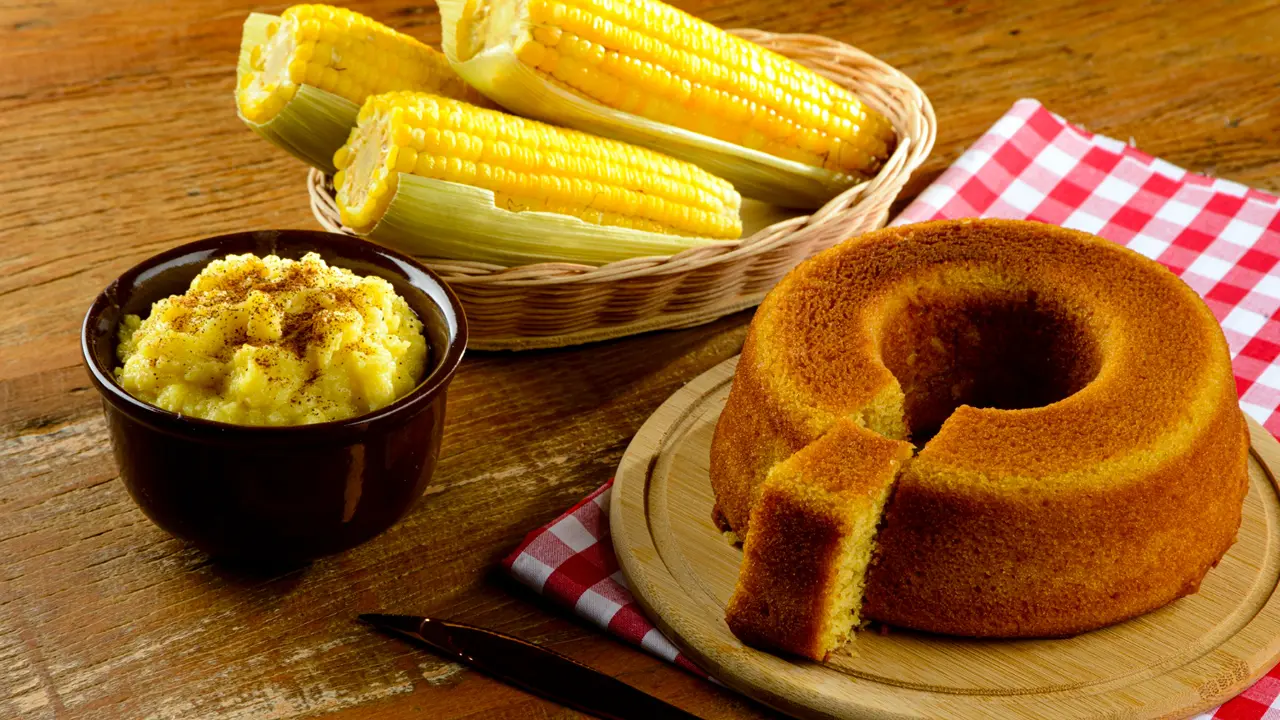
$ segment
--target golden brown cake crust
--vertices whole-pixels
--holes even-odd
[[[769,647],[817,660],[824,659],[828,649],[821,644],[822,622],[836,574],[835,568],[843,525],[829,512],[819,512],[782,494],[769,494],[757,506],[756,515],[770,531],[750,538],[750,554],[746,556],[744,572],[726,610],[726,622],[734,634],[748,644]]]
[[[1241,512],[1248,444],[1243,418],[1232,397],[1222,404],[1197,443],[1152,472],[1119,479],[1114,487],[1048,488],[1009,495],[971,487],[948,488],[923,480],[910,468],[899,481],[878,537],[879,559],[869,572],[863,614],[890,624],[956,635],[1003,637],[1071,635],[1134,617],[1197,590],[1201,579],[1234,542]]]
[[[1149,611],[1192,591],[1233,542],[1247,485],[1247,430],[1238,406],[1225,338],[1209,310],[1193,291],[1160,265],[1092,235],[1034,223],[988,220],[937,222],[887,229],[849,241],[801,264],[769,294],[754,319],[713,444],[710,467],[719,523],[751,541],[752,505],[768,470],[845,419],[894,438],[931,423],[942,424],[902,475],[885,514],[877,560],[868,575],[864,615],[898,625],[960,635],[1011,637],[1069,635]],[[1025,409],[980,409],[964,403],[996,405],[1040,387],[1048,394]],[[984,361],[997,363],[999,373],[981,370]]]
[[[848,633],[832,626],[836,614],[852,618],[858,607],[842,606],[838,562],[846,543],[861,521],[874,529],[892,482],[901,464],[911,457],[911,444],[887,439],[845,420],[822,437],[778,466],[764,485],[751,515],[756,529],[744,544],[744,558],[737,589],[726,608],[726,621],[738,638],[821,661]],[[832,446],[857,456],[859,463],[843,462]]]

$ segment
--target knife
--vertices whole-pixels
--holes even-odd
[[[359,618],[381,630],[397,634],[425,644],[444,656],[466,664],[494,677],[531,693],[580,711],[608,720],[700,720],[693,715],[561,654],[518,638],[481,628],[428,617],[384,614],[361,614]]]

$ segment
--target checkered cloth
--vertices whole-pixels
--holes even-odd
[[[541,593],[568,607],[600,627],[661,658],[702,676],[707,675],[690,662],[643,614],[626,585],[610,540],[609,507],[612,484],[611,480],[551,523],[532,532],[504,561],[505,568],[517,579]]]
[[[1021,100],[894,221],[893,225],[941,218],[996,217],[1037,220],[1088,231],[1123,244],[1166,265],[1203,296],[1223,327],[1230,347],[1243,409],[1275,434],[1280,434],[1280,283],[1280,198],[1231,182],[1189,173],[1125,144],[1072,126],[1033,100]],[[627,588],[610,543],[608,517],[611,481],[554,521],[530,534],[503,563],[514,577],[617,636],[704,677],[644,616]],[[1280,671],[1279,667],[1238,697],[1195,720],[1280,720]]]

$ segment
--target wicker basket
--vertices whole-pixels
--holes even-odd
[[[912,172],[928,155],[935,141],[935,114],[926,96],[908,77],[868,54],[833,40],[813,35],[783,35],[748,29],[731,32],[800,62],[851,89],[892,121],[900,140],[895,152],[875,178],[843,193],[811,215],[797,216],[772,225],[738,242],[694,248],[672,256],[635,258],[596,267],[563,263],[548,263],[509,268],[478,262],[426,259],[427,264],[447,281],[462,300],[469,322],[471,348],[485,350],[512,350],[557,347],[602,340],[652,330],[694,326],[755,305],[784,274],[802,260],[845,239],[885,225],[890,205]],[[314,169],[307,177],[312,209],[319,222],[330,231],[354,234],[340,223],[330,180]]]

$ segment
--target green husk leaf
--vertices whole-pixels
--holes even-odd
[[[419,256],[486,262],[507,266],[544,262],[565,262],[597,266],[628,258],[671,255],[692,247],[726,242],[595,225],[570,216],[541,212],[515,212],[495,206],[495,194],[482,188],[400,173],[395,194],[379,223],[365,236],[383,244]]]
[[[294,96],[275,117],[265,123],[253,123],[237,112],[243,122],[257,134],[303,161],[329,174],[336,172],[333,162],[333,155],[347,140],[357,121],[359,106],[341,97],[303,83]],[[278,16],[251,12],[244,25],[237,71],[237,88],[241,74],[251,71],[249,59],[252,48],[264,44],[267,38],[266,28],[270,23],[282,21]]]
[[[864,179],[795,162],[606,107],[573,94],[540,77],[520,62],[509,42],[484,49],[466,61],[458,60],[455,30],[468,0],[438,0],[442,26],[442,48],[456,72],[475,88],[511,112],[649,148],[692,163],[732,183],[742,195],[789,207],[817,208]]]
[[[351,131],[356,125],[359,107],[344,98],[304,84],[278,114],[267,123],[257,124],[241,118],[255,133],[307,163],[330,175],[337,171],[333,163],[333,155],[348,139]]]

